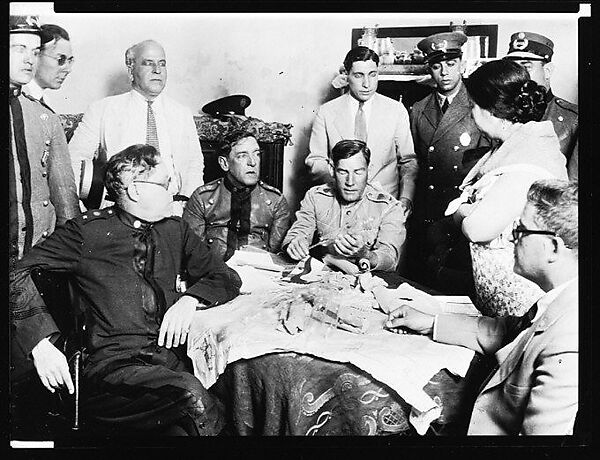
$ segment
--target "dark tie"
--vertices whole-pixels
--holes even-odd
[[[22,190],[22,202],[25,219],[25,234],[23,256],[28,252],[32,245],[33,235],[33,218],[31,208],[31,192],[30,169],[25,133],[22,108],[18,97],[20,94],[20,88],[11,89],[11,93],[9,98],[12,117],[12,127],[9,123],[10,132],[9,137],[10,140],[9,151],[9,256],[11,262],[18,257],[18,236],[20,231],[18,219],[17,188],[17,179],[15,173],[15,167],[12,141],[14,132],[14,139],[16,147],[17,157],[20,170],[20,178]]]
[[[445,98],[444,102],[441,107],[442,114],[444,114],[447,110],[449,106],[449,102],[448,98]]]
[[[146,144],[150,145],[156,148],[157,151],[159,151],[159,145],[157,131],[156,123],[152,107],[153,101],[147,101],[147,119],[146,140]]]
[[[239,187],[231,183],[228,176],[225,176],[224,183],[225,187],[231,192],[230,217],[227,234],[227,247],[225,255],[222,257],[225,261],[229,259],[238,248],[248,243],[248,237],[250,233],[251,194],[255,186],[251,187]]]
[[[367,138],[367,134],[366,115],[364,109],[364,102],[359,102],[359,107],[356,113],[355,120],[355,138],[366,142]]]

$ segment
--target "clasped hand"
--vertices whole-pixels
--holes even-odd
[[[340,255],[346,257],[350,257],[358,255],[365,249],[366,243],[362,235],[340,234],[335,239],[332,245],[334,250]]]

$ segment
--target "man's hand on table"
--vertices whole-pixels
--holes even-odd
[[[309,246],[308,242],[305,238],[301,237],[297,237],[289,243],[286,249],[287,254],[294,260],[302,260],[309,256]]]
[[[34,364],[41,381],[44,386],[52,393],[61,387],[66,386],[70,394],[74,394],[74,387],[69,370],[69,366],[65,355],[59,350],[46,338],[40,341],[33,349],[31,353],[33,358]]]
[[[432,335],[435,316],[423,313],[407,305],[401,305],[400,307],[396,308],[389,313],[385,326],[388,329],[405,328],[424,335]]]
[[[158,346],[164,346],[167,348],[176,347],[186,342],[190,327],[196,308],[199,303],[198,299],[191,296],[184,295],[168,309],[164,316],[160,329],[158,340]]]

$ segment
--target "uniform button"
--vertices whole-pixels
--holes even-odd
[[[109,213],[107,214],[112,214],[113,212],[113,211],[109,209],[107,212]]]
[[[434,167],[430,165],[428,168],[430,171],[434,169]]]
[[[212,205],[214,202],[212,198],[208,200],[208,203]]]
[[[213,239],[208,239],[208,244],[211,244],[213,241]]]
[[[434,151],[434,146],[431,146],[427,149],[431,152]]]
[[[458,170],[458,166],[457,165],[453,165],[453,170],[456,171]]]
[[[453,147],[454,151],[458,151],[459,149],[459,147],[457,146],[455,146]]]
[[[459,186],[454,186],[454,189],[458,190],[459,188]]]
[[[138,229],[139,228],[141,227],[141,222],[139,220],[135,220],[133,224],[134,228]]]
[[[42,237],[47,238],[49,234],[48,231],[44,231],[42,234]]]
[[[430,185],[428,186],[429,190],[434,190],[434,185]]]
[[[265,245],[263,245],[262,248],[265,249],[268,247]]]
[[[351,215],[351,210],[347,210],[346,213],[347,215]]]
[[[50,203],[46,200],[45,199],[42,203],[44,207],[47,207],[49,204]]]
[[[100,214],[100,212],[98,211],[94,211],[93,214],[95,216],[99,216]]]
[[[563,116],[558,116],[558,120],[562,122],[564,120]]]
[[[82,217],[83,219],[87,219],[89,217],[87,215],[83,215]]]
[[[48,139],[45,140],[45,145],[48,146],[51,144],[51,141]]]
[[[43,171],[42,173],[42,177],[44,177],[44,178],[48,176],[46,175],[48,175],[46,171]]]
[[[269,228],[269,224],[265,224],[265,228],[268,229]]]
[[[265,201],[267,205],[269,205],[273,202],[269,199],[268,199]]]

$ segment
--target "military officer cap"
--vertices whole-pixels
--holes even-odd
[[[553,54],[554,43],[548,38],[540,34],[529,32],[518,32],[511,35],[508,54],[503,59],[509,59],[518,60],[516,59],[538,60],[550,62]]]
[[[10,34],[17,33],[23,33],[39,35],[41,39],[42,34],[41,30],[39,26],[37,16],[33,16],[11,15],[9,19],[9,30]]]
[[[418,49],[422,51],[425,56],[425,60],[429,65],[445,60],[457,58],[462,56],[461,46],[467,41],[467,36],[461,32],[457,31],[455,32],[450,32],[440,33],[429,36],[422,40],[417,45]]]
[[[218,99],[207,104],[202,109],[202,111],[215,117],[234,114],[239,115],[245,115],[245,108],[249,106],[252,100],[246,95],[231,95]]]

